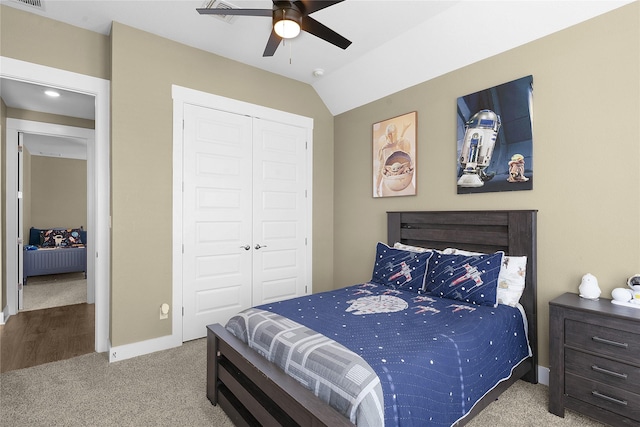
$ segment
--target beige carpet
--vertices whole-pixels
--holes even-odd
[[[23,289],[24,306],[23,311],[27,311],[83,303],[87,302],[87,282],[84,273],[70,273],[51,275],[29,277]]]
[[[33,426],[137,426],[209,426],[232,427],[231,422],[219,408],[212,406],[206,398],[206,339],[190,341],[177,348],[109,364],[106,354],[90,354],[63,361],[0,374],[0,423],[4,427]],[[519,381],[467,425],[474,427],[533,427],[544,426],[595,427],[600,425],[567,410],[566,418],[559,418],[547,412],[547,386],[533,385]]]

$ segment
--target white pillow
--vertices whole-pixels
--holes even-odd
[[[497,293],[497,299],[498,303],[515,307],[518,304],[525,287],[526,270],[527,256],[508,256],[504,255],[502,265],[498,278]],[[473,255],[477,255],[481,253],[462,250],[454,248],[447,248],[442,252],[446,254]]]

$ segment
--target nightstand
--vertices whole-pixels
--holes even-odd
[[[550,316],[550,344],[549,412],[564,418],[565,407],[612,426],[640,426],[640,309],[631,308],[612,304],[610,299],[602,298],[596,301],[584,299],[573,293],[567,293],[549,302]]]

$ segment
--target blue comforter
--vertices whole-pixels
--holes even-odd
[[[336,341],[363,358],[379,376],[384,396],[384,417],[386,426],[450,426],[467,414],[477,401],[501,381],[510,377],[513,368],[530,355],[523,317],[519,309],[503,305],[496,307],[477,306],[457,301],[367,283],[336,290],[264,305],[257,307],[289,318]]]

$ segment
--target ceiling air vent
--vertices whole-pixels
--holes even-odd
[[[202,8],[219,9],[237,9],[238,7],[227,2],[220,0],[210,0],[205,2]],[[234,15],[208,15],[215,18],[226,22],[230,24],[235,17]]]
[[[41,0],[12,0],[16,3],[19,3],[30,7],[42,10],[44,10],[44,8]]]

